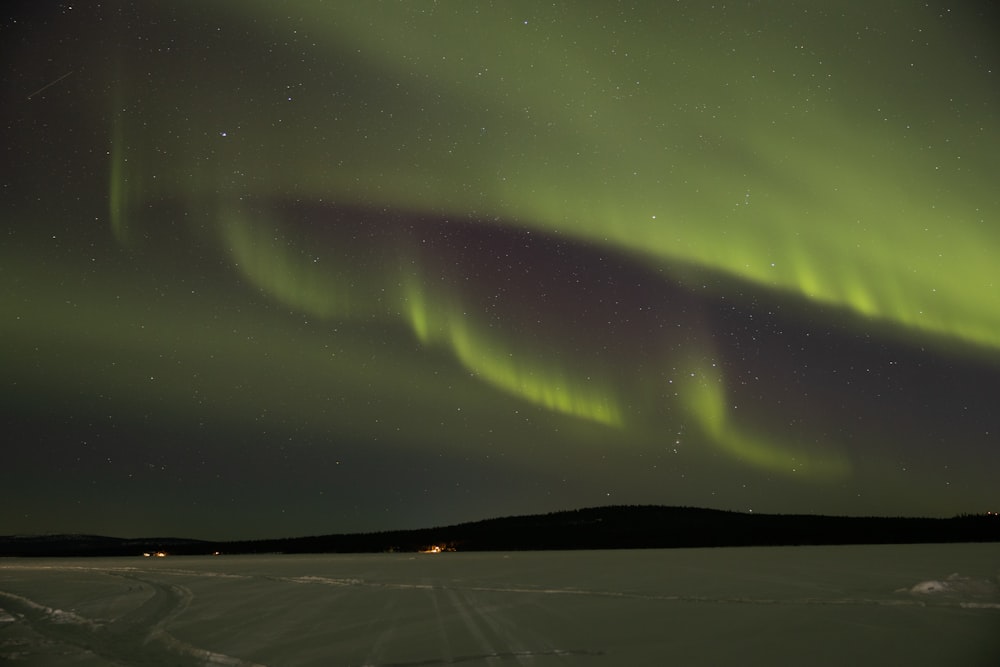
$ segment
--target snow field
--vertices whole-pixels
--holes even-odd
[[[1000,665],[1000,544],[962,544],[614,551],[198,557],[143,559],[0,560],[0,663],[15,665],[216,665],[286,667],[312,665],[636,665],[799,664],[822,665]]]

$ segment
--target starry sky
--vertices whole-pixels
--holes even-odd
[[[0,534],[68,532],[236,539],[406,528],[605,504],[654,503],[761,512],[943,516],[999,509],[1000,451],[1000,55],[993,2],[647,2],[211,0],[9,3],[0,12],[2,123],[0,283]]]

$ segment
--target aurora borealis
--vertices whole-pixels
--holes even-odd
[[[655,503],[788,513],[948,515],[997,509],[1000,372],[1000,93],[996,11],[986,2],[705,3],[687,2],[117,2],[13,4],[3,10],[4,241],[0,249],[4,464],[0,468],[0,534],[54,532],[242,538],[426,526],[501,515],[616,503]]]

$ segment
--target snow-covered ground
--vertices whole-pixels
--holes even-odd
[[[80,666],[107,665],[380,665],[384,666],[483,665],[975,665],[1000,666],[1000,544],[961,544],[616,551],[138,558],[132,559],[0,560],[0,664]]]

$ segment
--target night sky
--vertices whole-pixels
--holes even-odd
[[[70,532],[230,539],[406,528],[606,504],[671,504],[758,512],[945,516],[1000,508],[1000,25],[993,2],[594,2],[115,0],[104,2],[6,2],[1,14],[0,288],[0,534]]]

